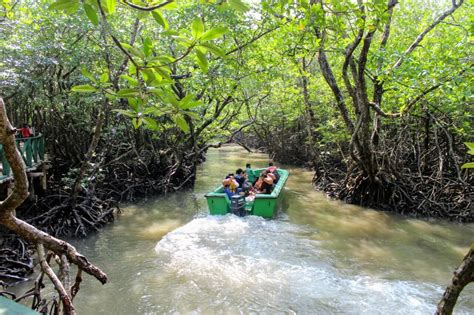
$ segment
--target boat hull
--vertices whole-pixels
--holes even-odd
[[[278,211],[282,197],[282,191],[289,175],[288,171],[279,168],[278,171],[280,178],[273,190],[271,194],[256,194],[255,199],[250,202],[246,202],[245,207],[245,213],[249,215],[254,215],[269,218],[274,217]],[[205,195],[211,215],[224,215],[231,212],[231,203],[229,197],[222,191],[224,190],[223,186],[219,186],[213,191]],[[265,169],[257,169],[255,172],[257,176]]]

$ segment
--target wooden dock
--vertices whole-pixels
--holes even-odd
[[[17,148],[21,155],[25,164],[27,174],[29,181],[29,198],[34,199],[39,191],[45,192],[47,188],[47,170],[48,166],[45,151],[44,135],[40,134],[36,136],[25,138],[17,138],[16,140]],[[12,188],[13,178],[10,165],[6,158],[2,145],[0,145],[0,199],[6,197]]]
[[[43,172],[43,166],[45,159],[45,151],[44,136],[40,134],[36,136],[27,138],[17,138],[16,141],[17,147],[25,163],[27,171],[30,175],[37,176],[38,172]],[[4,146],[0,145],[0,184],[6,183],[13,179],[13,176],[11,172],[11,168],[6,158],[4,152],[3,147]]]

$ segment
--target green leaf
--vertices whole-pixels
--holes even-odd
[[[199,66],[203,72],[207,72],[208,70],[208,61],[205,55],[201,51],[197,50],[195,50],[196,55],[197,59],[197,62]]]
[[[122,47],[123,47],[128,51],[134,55],[142,59],[145,59],[145,54],[140,50],[135,47],[130,45],[126,43],[121,43]]]
[[[207,41],[215,39],[220,37],[227,32],[227,29],[223,27],[216,27],[205,32],[201,37],[201,41]]]
[[[182,109],[189,109],[197,107],[202,105],[202,102],[200,100],[197,100],[190,102]]]
[[[104,83],[109,81],[109,77],[108,73],[103,73],[100,77],[100,82]]]
[[[144,40],[144,45],[143,50],[146,57],[150,56],[153,50],[153,44],[152,40],[148,37],[147,36]]]
[[[88,3],[84,3],[83,6],[87,16],[92,23],[93,25],[97,26],[99,23],[98,17],[96,12],[94,8],[89,4]]]
[[[135,116],[139,115],[140,109],[141,103],[142,105],[141,99],[132,97],[129,97],[127,100],[127,102],[130,108],[135,112]]]
[[[162,11],[157,10],[153,10],[155,11],[152,11],[152,15],[156,22],[159,24],[166,30],[169,28],[169,25],[167,21],[163,16],[161,12]]]
[[[196,18],[192,23],[191,28],[193,38],[197,39],[198,38],[199,38],[204,31],[204,25],[201,20],[200,18]]]
[[[189,126],[185,119],[181,114],[178,114],[173,116],[173,120],[181,130],[182,130],[186,133],[190,132],[189,131]]]
[[[147,61],[150,63],[168,64],[175,62],[176,60],[175,58],[167,55],[160,55],[162,56],[154,57]]]
[[[130,75],[134,75],[137,74],[137,70],[135,66],[134,66],[132,62],[129,66],[129,67],[128,71]]]
[[[180,105],[178,100],[174,94],[167,91],[163,91],[161,97],[164,102],[165,103],[169,103],[174,107],[177,109],[180,109]]]
[[[96,88],[90,85],[78,85],[71,88],[71,91],[76,92],[83,93],[87,93],[96,92],[97,90]]]
[[[183,109],[187,108],[187,106],[192,100],[194,96],[193,94],[188,93],[185,97],[180,100],[179,101],[179,108]]]
[[[468,169],[473,169],[474,167],[474,162],[469,162],[464,164],[460,167],[463,169],[470,168]]]
[[[146,82],[148,86],[150,84],[154,81],[161,81],[162,79],[163,78],[152,69],[143,69],[142,72],[143,78]]]
[[[75,10],[73,11],[77,10],[77,9],[79,5],[79,0],[58,0],[49,6],[49,10],[66,10],[70,12],[70,11]]]
[[[171,71],[168,67],[161,66],[159,67],[154,67],[154,70],[164,78],[168,80],[172,80],[171,79],[170,75]]]
[[[243,1],[239,0],[228,0],[228,2],[229,6],[235,10],[243,13],[249,10],[249,6],[244,3]]]
[[[106,0],[106,7],[109,14],[113,14],[115,12],[116,4],[116,0]]]
[[[136,113],[129,110],[115,109],[112,111],[119,113],[123,115],[131,118],[135,118],[137,116]]]
[[[165,31],[160,34],[162,34],[166,36],[179,36],[180,33],[178,31],[172,30],[167,30],[169,31]]]
[[[172,10],[178,8],[178,6],[177,1],[172,1],[174,2],[170,2],[161,7],[162,10]],[[163,2],[162,0],[160,0],[150,3],[150,6],[152,6],[156,4],[159,4]]]
[[[184,98],[180,100],[180,102],[179,107],[184,110],[196,107],[203,104],[202,103],[200,100],[194,100],[194,97],[196,97],[192,94],[187,94]]]
[[[184,36],[172,36],[172,38],[178,42],[178,44],[186,48],[189,48],[186,46],[191,46],[193,43],[193,41],[189,39]]]
[[[143,122],[142,118],[133,118],[132,120],[132,124],[135,129],[138,129],[141,125]]]
[[[96,80],[93,75],[89,72],[88,71],[86,68],[82,68],[81,71],[81,72],[83,75],[84,76],[93,82],[96,82]]]
[[[162,87],[168,87],[172,82],[168,80],[160,80],[162,81],[155,80],[149,84],[148,91],[152,93],[157,93],[157,88]],[[156,74],[155,72],[155,76],[158,76],[157,72]]]
[[[222,58],[225,58],[226,56],[225,52],[222,49],[215,45],[211,43],[202,43],[198,46],[202,46],[204,47],[214,54]]]
[[[471,155],[474,155],[474,142],[466,142],[464,143],[468,148],[469,149],[467,153]]]
[[[143,121],[148,128],[152,130],[158,130],[159,128],[158,124],[155,119],[148,117],[143,117]]]
[[[184,111],[181,113],[183,113],[188,116],[192,118],[192,119],[199,120],[201,119],[201,116],[198,114],[194,112],[188,111]]]
[[[121,75],[120,77],[128,81],[131,86],[137,86],[138,84],[138,80],[134,78],[127,75]]]
[[[117,95],[121,97],[134,97],[139,96],[139,92],[137,90],[129,88],[124,88],[126,89],[122,89],[117,92]]]

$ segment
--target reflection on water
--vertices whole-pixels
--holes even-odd
[[[241,313],[292,314],[428,314],[433,312],[454,269],[460,262],[474,238],[474,225],[461,225],[444,222],[430,222],[402,217],[329,200],[311,188],[312,173],[300,168],[288,167],[290,174],[285,193],[288,209],[275,220],[266,220],[256,217],[238,218],[232,215],[217,217],[208,216],[204,194],[214,188],[226,174],[250,161],[255,168],[265,166],[268,158],[262,154],[250,154],[237,147],[227,147],[209,151],[206,163],[200,167],[195,190],[152,199],[124,207],[124,213],[116,223],[106,228],[97,235],[75,243],[79,250],[108,273],[110,281],[105,287],[88,277],[76,299],[79,314],[152,314],[173,313],[235,314]],[[457,314],[474,313],[474,289],[471,284],[463,293],[456,309]]]

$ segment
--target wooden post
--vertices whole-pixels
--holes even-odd
[[[42,168],[43,170],[43,176],[41,178],[41,186],[45,193],[47,189],[47,169],[44,163],[43,164]]]
[[[34,185],[34,177],[29,177],[29,185],[28,190],[29,192],[28,199],[34,202],[36,201],[36,197]]]

